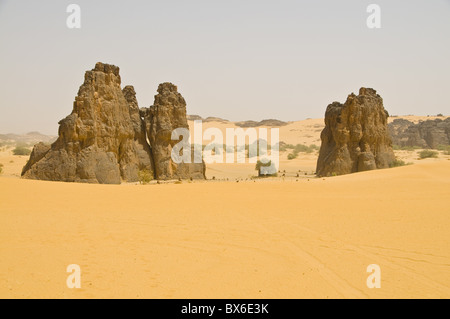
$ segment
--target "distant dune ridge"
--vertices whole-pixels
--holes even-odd
[[[287,122],[282,121],[274,119],[266,119],[268,120],[263,120],[258,122],[256,121],[247,121],[237,122],[234,124],[240,127],[252,127],[267,126],[271,126],[275,127],[284,126],[288,124]]]
[[[245,128],[254,127],[267,126],[278,127],[287,125],[289,123],[280,120],[274,119],[267,119],[260,121],[255,121],[251,120],[243,121],[231,122],[228,120],[217,117],[212,117],[202,118],[201,116],[197,115],[188,115],[187,118],[190,121],[200,120],[204,122],[210,122],[229,123],[233,123],[235,126]]]
[[[15,134],[11,133],[7,134],[0,134],[0,143],[5,144],[35,144],[39,142],[51,143],[53,142],[58,138],[55,136],[51,136],[42,134],[38,132],[28,132],[30,133],[22,134]]]
[[[172,144],[167,141],[167,135],[171,133],[172,127],[165,124],[176,121],[179,125],[187,127],[185,102],[177,104],[172,98],[172,94],[178,94],[180,100],[185,101],[176,91],[176,86],[167,83],[161,84],[155,97],[155,105],[145,110],[139,110],[133,87],[127,86],[122,90],[118,66],[98,62],[93,70],[85,72],[85,80],[78,92],[71,114],[59,122],[59,137],[51,146],[37,145],[33,151],[27,164],[22,171],[22,176],[26,178],[57,181],[111,184],[118,184],[123,180],[129,182],[138,181],[140,170],[148,171],[155,179],[188,178],[204,178],[204,164],[176,164],[171,162],[170,156],[164,165],[159,162],[155,168],[154,159],[160,159],[160,154],[169,155]],[[150,146],[147,141],[147,133],[150,142]],[[145,115],[145,121],[140,117]]]

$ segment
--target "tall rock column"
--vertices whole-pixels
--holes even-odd
[[[124,86],[122,92],[128,104],[132,127],[134,134],[133,142],[132,140],[127,141],[127,147],[124,147],[121,158],[122,168],[122,175],[127,177],[126,179],[130,181],[138,181],[138,172],[141,170],[147,170],[153,177],[154,171],[153,160],[150,147],[147,141],[145,123],[143,119],[141,118],[135,91],[133,86]]]
[[[388,114],[383,105],[383,99],[371,88],[361,88],[358,96],[352,93],[348,97],[345,103],[334,102],[327,107],[325,118],[325,127],[321,134],[322,141],[316,171],[318,176],[326,176],[347,174],[356,172],[388,167],[396,159],[393,152],[391,139],[388,131],[387,122]]]
[[[156,178],[164,180],[177,178],[186,179],[190,178],[197,179],[205,179],[205,163],[194,163],[193,151],[191,163],[182,163],[178,164],[172,161],[171,154],[173,146],[180,141],[171,140],[172,130],[179,128],[184,128],[189,129],[186,113],[186,104],[185,100],[177,90],[177,86],[171,83],[166,82],[159,85],[155,98],[154,103],[150,108],[142,109],[141,115],[143,115],[152,152],[154,161]]]
[[[22,171],[22,176],[26,178],[56,181],[119,184],[123,180],[132,182],[137,180],[138,170],[145,168],[153,171],[149,146],[143,137],[145,134],[137,106],[133,98],[134,89],[125,89],[126,98],[120,86],[121,80],[118,67],[113,65],[105,64],[98,62],[93,70],[86,71],[83,83],[80,87],[74,103],[72,113],[60,122],[58,138],[49,148],[38,144],[34,149],[29,161]]]

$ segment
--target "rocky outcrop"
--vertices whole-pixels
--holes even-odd
[[[318,176],[326,176],[347,174],[356,172],[389,167],[395,158],[392,148],[392,143],[388,132],[387,123],[388,114],[383,105],[383,99],[371,88],[361,88],[358,96],[352,93],[348,97],[345,103],[334,102],[328,106],[325,115],[325,127],[321,134],[322,145],[320,149],[316,172]]]
[[[414,123],[405,119],[395,119],[390,123],[388,125],[388,130],[392,140],[394,146],[395,145],[401,145],[404,141],[408,139],[407,136],[405,140],[405,133],[408,128],[413,125],[414,125]]]
[[[136,93],[133,86],[125,86],[122,92],[128,104],[133,132],[133,145],[127,149],[127,152],[123,154],[123,160],[128,164],[122,168],[122,170],[129,180],[134,181],[138,180],[138,172],[142,170],[147,170],[149,174],[154,175],[154,169],[153,158],[150,147],[148,143],[145,128],[145,123],[140,115],[140,111],[136,97]]]
[[[60,122],[58,138],[51,146],[37,143],[21,175],[26,178],[57,181],[111,184],[118,184],[122,181],[131,182],[138,181],[138,174],[140,170],[145,170],[155,177],[154,162],[154,155],[147,141],[145,123],[141,117],[133,86],[126,86],[122,91],[119,68],[113,65],[97,63],[94,69],[85,73],[85,79],[79,90],[74,102],[72,113]],[[157,152],[164,152],[161,148]]]
[[[389,130],[394,144],[403,147],[408,146],[412,147],[431,148],[435,149],[441,146],[450,145],[450,118],[443,119],[439,119],[423,121],[416,124],[412,122],[402,119],[396,119],[391,123],[389,125]]]
[[[26,172],[30,170],[32,166],[36,164],[38,162],[50,151],[51,147],[49,144],[46,144],[42,142],[39,142],[39,143],[35,145],[30,155],[30,158],[26,165],[24,166],[22,175]]]
[[[177,92],[177,87],[171,83],[161,83],[158,88],[158,93],[155,97],[154,104],[149,108],[140,110],[144,119],[147,133],[152,150],[155,164],[155,175],[157,179],[170,179],[179,178],[184,179],[188,178],[199,179],[205,178],[205,165],[203,162],[199,163],[194,163],[194,152],[192,151],[191,163],[184,163],[176,164],[171,157],[172,147],[180,141],[171,140],[172,131],[177,128],[182,128],[189,129],[186,113],[186,103],[181,94]]]
[[[73,182],[80,182],[110,184],[119,184],[122,179],[126,181],[137,181],[139,168],[146,168],[152,170],[151,161],[140,161],[138,151],[146,152],[149,159],[150,157],[149,148],[145,141],[140,140],[136,133],[131,116],[132,110],[120,87],[121,81],[118,67],[101,63],[97,63],[94,69],[85,73],[85,79],[79,90],[74,102],[72,113],[60,122],[58,137],[45,154],[35,149],[41,158],[31,156],[30,160],[24,168],[22,175],[27,178]]]

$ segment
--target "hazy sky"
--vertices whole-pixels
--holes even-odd
[[[384,99],[386,109],[392,114],[450,114],[450,0],[370,0],[292,0],[256,0],[104,1],[59,0],[49,1],[0,1],[0,133],[37,131],[57,135],[58,121],[71,113],[73,101],[84,78],[84,72],[93,68],[97,61],[119,65],[123,85],[134,84],[140,108],[151,106],[159,83],[169,81],[175,83],[187,102],[188,113],[238,120],[277,118],[283,120],[295,120],[323,117],[327,105],[334,101],[344,102],[347,95],[363,86],[375,88]],[[373,2],[381,6],[381,29],[368,29],[366,7]],[[68,29],[66,7],[73,2],[81,7],[81,29]]]

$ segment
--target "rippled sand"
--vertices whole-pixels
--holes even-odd
[[[450,204],[450,160],[436,161],[424,161],[408,166],[323,179],[312,178],[225,182],[216,181],[155,185],[92,185],[22,180],[7,174],[0,178],[0,298],[92,298],[96,297],[197,298],[403,298],[450,298]],[[81,289],[68,289],[66,268],[70,263],[81,266]],[[381,268],[381,289],[368,289],[366,267],[377,263]]]

